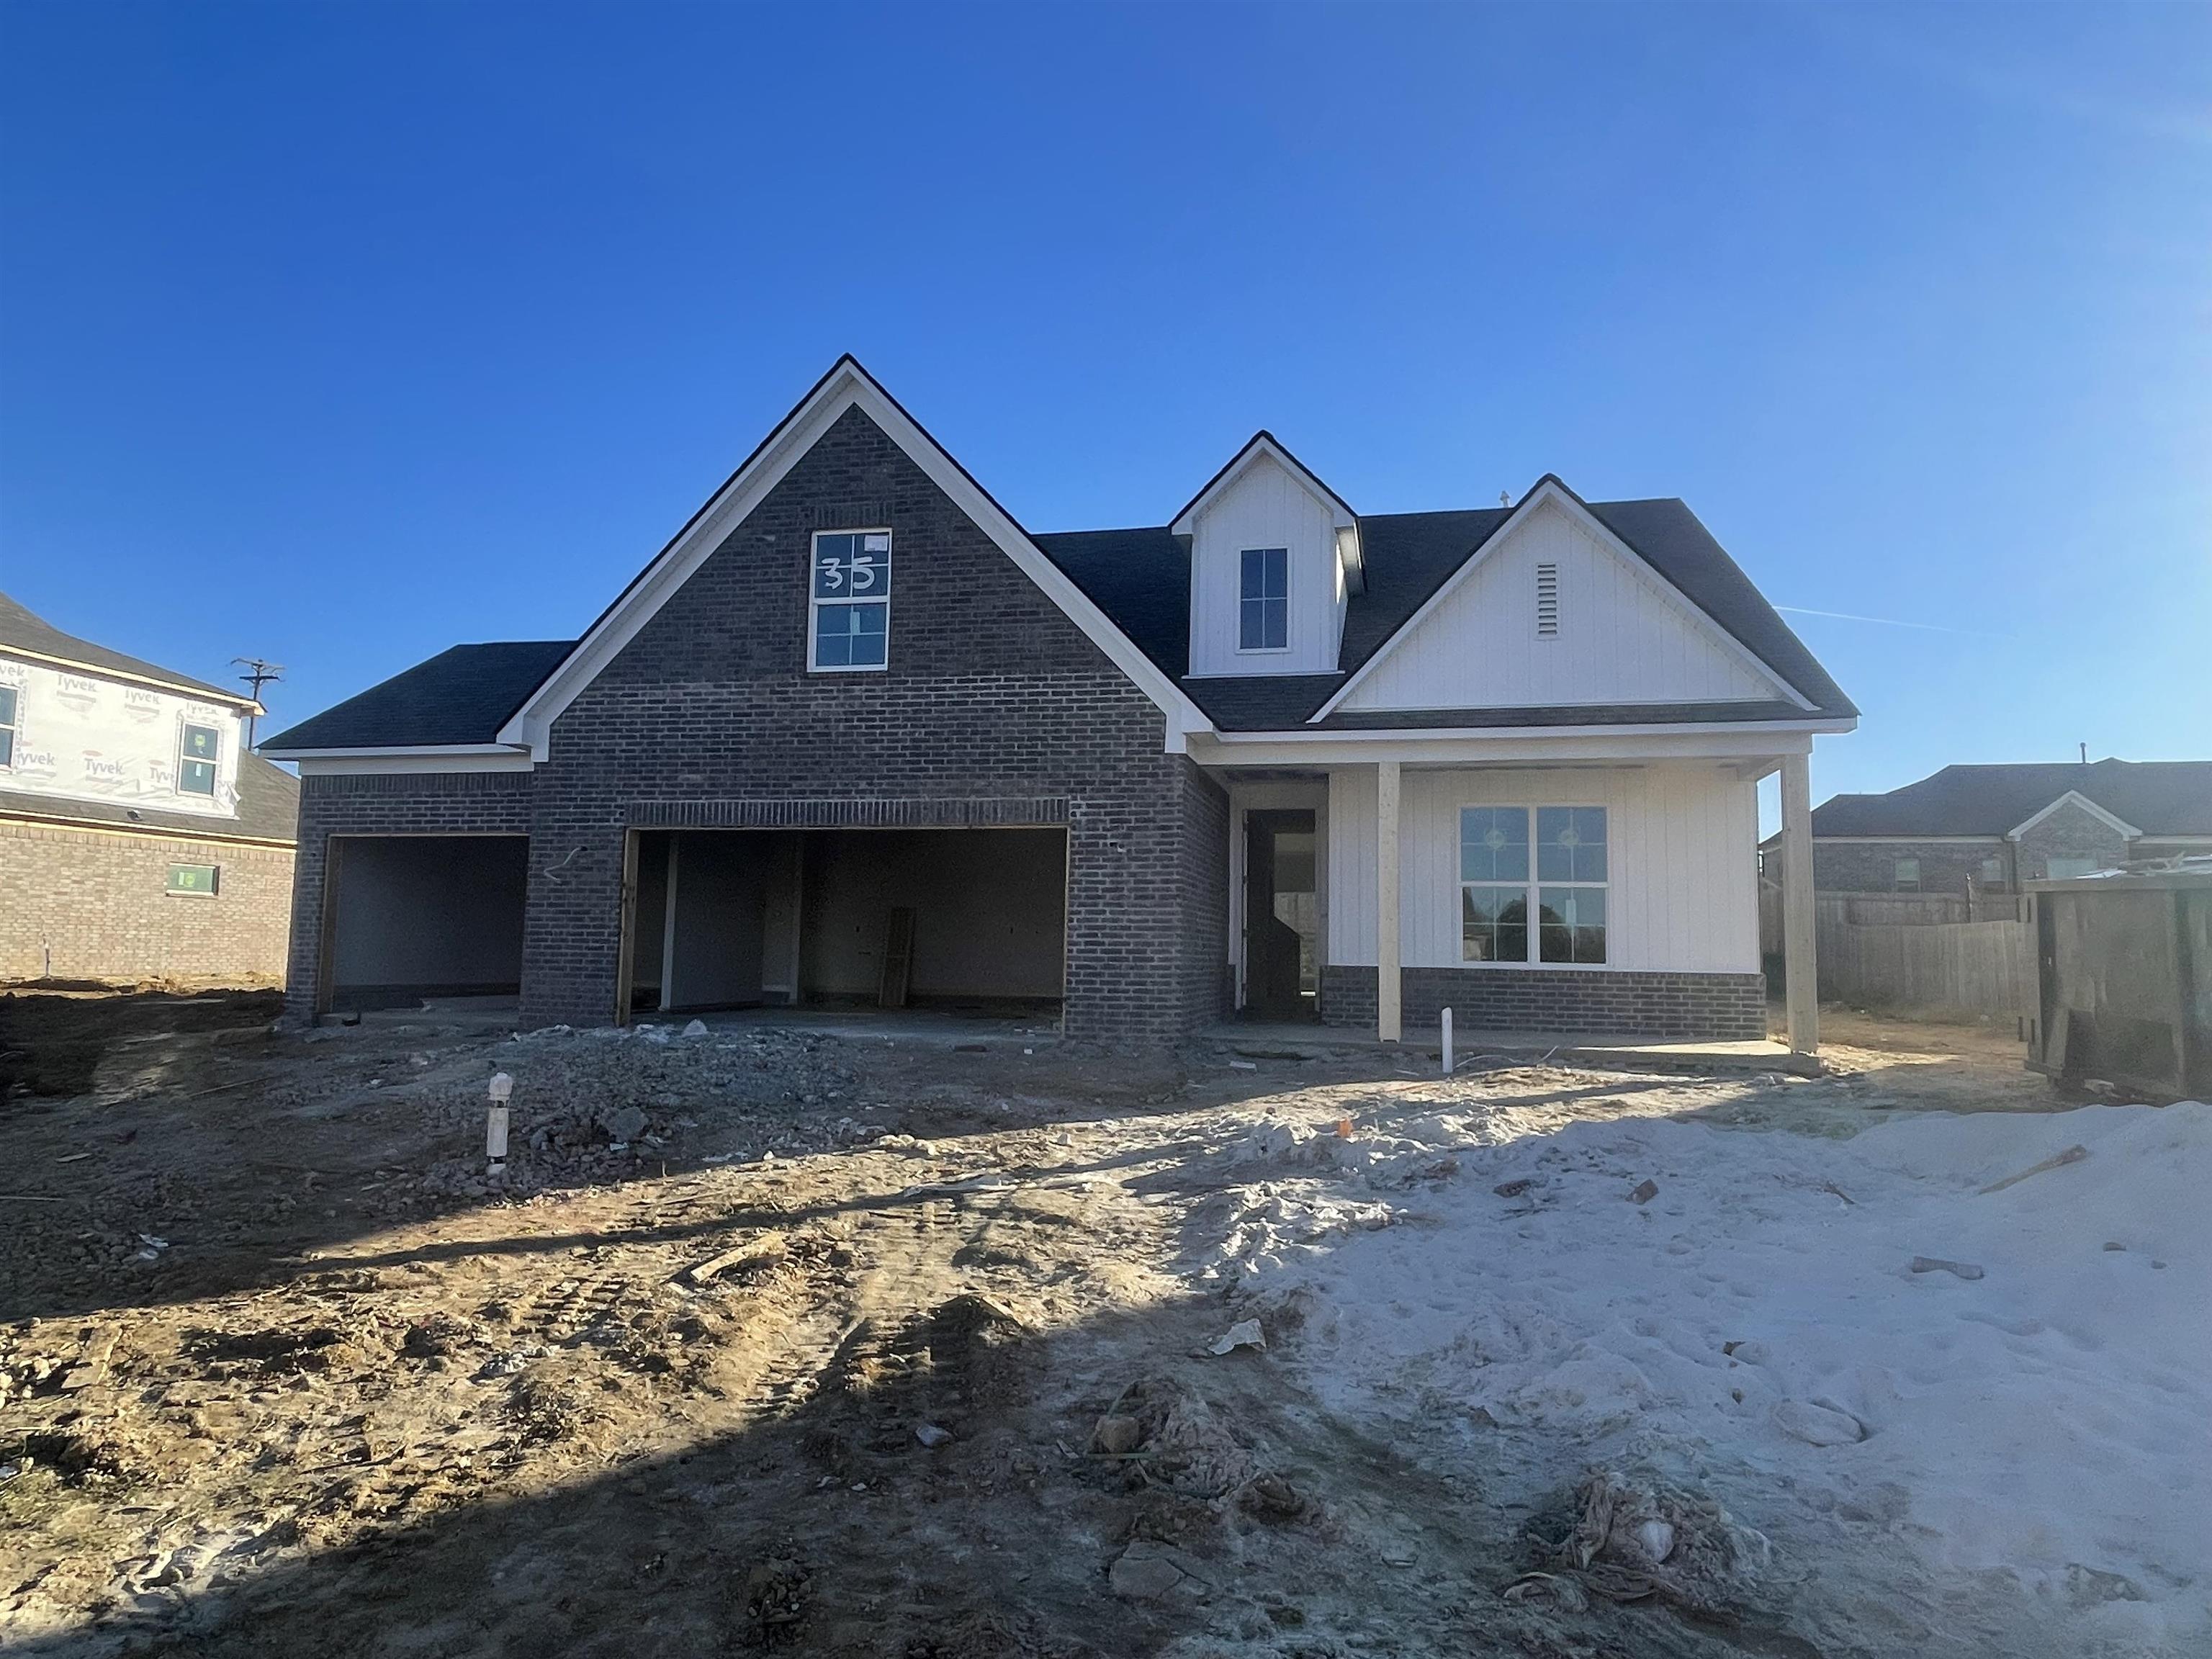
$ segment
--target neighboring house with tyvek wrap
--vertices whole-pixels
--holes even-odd
[[[276,981],[283,971],[297,803],[296,781],[243,748],[246,716],[261,711],[254,700],[64,633],[5,595],[0,595],[0,980],[173,978],[242,983]]]
[[[266,752],[299,762],[304,789],[291,994],[301,1014],[446,988],[516,993],[525,1021],[596,1023],[696,1007],[883,1000],[1057,1011],[1070,1033],[1110,1041],[1167,1040],[1235,1012],[1401,1030],[1453,1006],[1462,1026],[1709,1038],[1764,1036],[1756,866],[1758,780],[1781,771],[1787,821],[1802,830],[1812,738],[1854,727],[1853,706],[1680,501],[1587,501],[1550,477],[1509,507],[1431,514],[1361,514],[1268,433],[1255,436],[1178,511],[1144,528],[1032,535],[850,358],[841,360],[578,640],[459,646],[269,741]],[[1799,1042],[1814,1041],[1809,890],[1791,1009]]]

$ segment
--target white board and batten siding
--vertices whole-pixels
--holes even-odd
[[[1192,531],[1190,665],[1194,675],[1333,673],[1337,668],[1346,593],[1337,554],[1334,507],[1268,455],[1260,453],[1200,513]],[[1247,549],[1279,548],[1288,550],[1288,648],[1279,652],[1238,651],[1241,554]]]
[[[1601,805],[1608,811],[1608,968],[1650,971],[1754,972],[1760,967],[1756,864],[1756,784],[1719,767],[1683,764],[1620,769],[1407,770],[1402,775],[1400,835],[1401,961],[1407,967],[1462,967],[1458,854],[1460,808],[1469,805]],[[1335,770],[1330,776],[1328,850],[1330,906],[1327,961],[1348,966],[1376,963],[1376,779],[1372,768]]]
[[[1714,625],[1650,575],[1607,545],[1555,504],[1547,502],[1511,530],[1432,611],[1393,645],[1340,706],[1347,710],[1506,708],[1775,699],[1787,694],[1728,646]],[[1537,628],[1539,566],[1554,567],[1557,580],[1557,633],[1541,635]]]

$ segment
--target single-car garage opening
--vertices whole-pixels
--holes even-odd
[[[318,982],[326,988],[319,1012],[400,1006],[429,997],[518,995],[521,974],[528,839],[520,836],[419,836],[372,837],[347,836],[330,839],[325,869],[325,969]]]
[[[1060,828],[634,831],[634,898],[628,944],[629,1006],[633,1013],[756,1006],[918,1006],[1012,1016],[1057,1015],[1065,989],[1067,836]]]

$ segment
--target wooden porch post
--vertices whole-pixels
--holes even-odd
[[[1401,763],[1392,759],[1377,764],[1376,822],[1376,878],[1377,1036],[1385,1042],[1398,1042],[1401,1036],[1401,997],[1400,830]]]
[[[1789,1042],[1794,1052],[1815,1054],[1819,1046],[1814,872],[1808,755],[1797,753],[1782,757],[1781,775],[1784,866],[1783,884],[1783,931]]]

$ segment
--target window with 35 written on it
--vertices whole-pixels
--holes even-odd
[[[881,671],[887,666],[891,584],[891,535],[885,530],[819,532],[813,537],[809,659],[809,670],[819,672]]]

